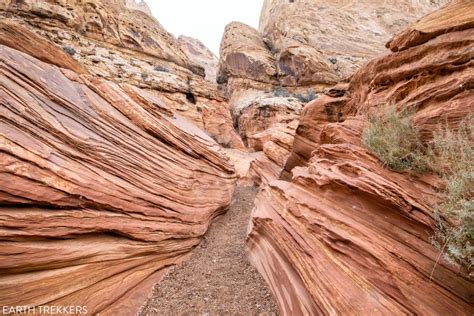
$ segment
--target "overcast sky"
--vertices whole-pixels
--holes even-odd
[[[200,40],[218,56],[220,43],[225,26],[232,21],[239,21],[258,28],[259,15],[263,4],[263,0],[162,0],[146,0],[155,17],[166,29],[177,37],[181,35],[191,36]]]

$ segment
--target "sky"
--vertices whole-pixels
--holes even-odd
[[[242,22],[257,28],[261,9],[263,4],[263,0],[146,0],[155,17],[166,30],[175,36],[184,35],[190,36],[198,39],[202,42],[218,56],[219,50],[220,43],[225,26],[232,21],[237,21]]]

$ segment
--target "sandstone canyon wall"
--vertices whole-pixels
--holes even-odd
[[[432,206],[441,200],[442,180],[434,175],[391,172],[361,144],[361,136],[368,112],[387,104],[418,107],[413,121],[426,143],[440,121],[455,129],[463,117],[474,112],[474,6],[471,0],[456,0],[411,25],[407,25],[446,2],[433,0],[374,1],[265,0],[258,30],[237,21],[226,26],[218,59],[198,41],[187,37],[174,38],[152,16],[146,6],[133,0],[0,1],[0,305],[86,305],[90,314],[119,315],[136,313],[152,288],[172,264],[181,263],[202,239],[211,221],[229,207],[236,182],[249,179],[260,186],[247,236],[247,256],[269,284],[283,315],[371,314],[470,315],[474,313],[472,270],[446,262],[430,242],[435,223]]]
[[[466,0],[459,0],[430,14],[396,35],[387,45],[392,51],[374,59],[357,71],[350,81],[336,85],[319,98],[306,105],[302,113],[288,160],[272,165],[257,163],[257,176],[262,184],[257,198],[247,241],[248,255],[272,288],[282,313],[286,315],[330,315],[345,314],[368,315],[374,314],[471,315],[474,311],[474,285],[471,271],[460,265],[447,263],[430,242],[436,222],[432,206],[444,198],[439,192],[443,182],[434,175],[391,172],[361,144],[361,135],[367,113],[372,109],[394,102],[400,107],[417,106],[413,122],[421,132],[424,142],[428,141],[439,122],[456,129],[461,119],[474,112],[473,62],[474,42],[474,2]],[[442,221],[449,220],[442,214]]]
[[[211,51],[200,41],[196,39],[186,36],[181,35],[178,39],[178,43],[181,49],[188,57],[192,61],[198,65],[203,67],[205,71],[205,79],[216,85],[216,75],[219,58]]]
[[[0,0],[0,16],[4,21],[8,20],[21,24],[31,31],[53,42],[85,66],[90,74],[120,83],[127,83],[149,90],[163,98],[167,105],[196,124],[223,146],[243,149],[243,145],[233,128],[227,104],[217,89],[215,83],[205,80],[205,68],[189,58],[181,48],[179,42],[169,33],[149,14],[149,10],[140,7],[134,1],[116,0],[84,1],[76,0],[64,2],[38,1],[21,1]]]
[[[140,11],[127,11],[124,1],[70,1],[66,2],[36,1],[0,1],[0,8],[0,198],[0,306],[72,305],[86,306],[89,314],[130,315],[137,312],[154,284],[158,282],[168,267],[185,259],[187,255],[201,240],[213,218],[225,211],[230,203],[236,181],[234,168],[217,143],[204,130],[225,145],[242,142],[233,130],[227,105],[212,85],[204,80],[202,68],[189,61],[174,39],[152,18]],[[150,80],[142,76],[144,70],[152,69],[154,65],[165,65],[169,71],[162,75],[157,69]],[[195,110],[177,108],[180,103],[193,105]]]
[[[305,104],[336,83],[351,76],[359,67],[370,59],[384,51],[384,43],[409,23],[440,6],[444,1],[409,0],[391,1],[381,1],[365,0],[361,1],[285,0],[265,0],[263,6],[258,30],[239,22],[233,22],[226,27],[221,44],[217,81],[228,98],[234,125],[250,151],[261,151],[263,146],[254,146],[254,142],[248,140],[259,136],[268,129],[277,130],[278,126],[294,124]],[[254,126],[254,130],[247,129],[249,122]],[[247,117],[252,112],[252,121]],[[271,111],[260,111],[268,107]],[[288,149],[280,147],[280,151]]]
[[[346,0],[327,1],[323,0],[265,0],[261,14],[259,30],[265,42],[276,55],[278,69],[280,80],[284,85],[300,85],[318,82],[332,82],[346,78],[372,57],[384,52],[384,43],[408,24],[428,13],[448,1],[408,0],[362,0],[358,1]]]
[[[237,22],[233,22],[226,27],[221,44],[217,81],[229,99],[229,104],[234,124],[244,142],[250,151],[262,151],[263,147],[262,140],[268,134],[267,130],[274,130],[281,126],[293,122],[299,115],[303,105],[301,101],[288,95],[278,95],[271,93],[273,87],[278,86],[277,73],[274,57],[263,41],[259,32],[247,25]]]

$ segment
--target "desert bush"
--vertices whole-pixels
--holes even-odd
[[[154,68],[155,71],[160,72],[170,72],[168,71],[170,70],[165,67],[160,65],[156,65]]]
[[[404,170],[418,172],[422,172],[427,170],[427,164],[424,156],[418,131],[412,126],[411,122],[413,110],[398,111],[394,105],[385,107],[381,107],[373,112],[368,116],[368,123],[364,129],[362,137],[363,142],[370,152],[377,156],[385,166],[392,170],[397,171]]]
[[[76,54],[76,50],[72,47],[66,46],[62,48],[64,49],[63,50],[68,54],[72,56],[74,56]]]
[[[414,111],[397,111],[395,106],[381,107],[369,116],[367,124],[363,132],[363,142],[370,152],[374,154],[389,168],[396,171],[404,170],[414,172],[421,172],[430,171],[438,174],[444,180],[445,186],[440,192],[443,196],[442,202],[433,206],[436,223],[436,228],[432,240],[435,245],[449,262],[458,262],[470,268],[474,265],[473,257],[474,223],[474,149],[472,145],[474,138],[474,114],[463,120],[455,132],[446,127],[439,127],[429,144],[423,147],[421,143],[418,131],[412,126],[411,121]]]
[[[306,92],[306,94],[298,93],[293,94],[291,93],[285,88],[281,86],[274,86],[272,91],[274,96],[278,97],[291,98],[295,98],[304,103],[307,103],[313,100],[318,97],[317,93],[316,92],[311,90]]]
[[[432,169],[444,179],[445,185],[445,196],[442,202],[435,206],[435,217],[437,221],[437,226],[433,240],[434,245],[438,247],[448,261],[461,263],[470,268],[474,265],[473,251],[474,229],[474,148],[472,144],[474,137],[474,115],[470,115],[461,122],[457,131],[453,131],[446,127],[437,129],[430,145],[430,157]],[[452,225],[447,225],[441,218],[441,213],[452,221]]]
[[[291,95],[286,89],[281,86],[274,86],[273,89],[273,94],[277,97],[291,97]]]
[[[305,94],[295,94],[294,96],[299,100],[304,103],[307,103],[317,98],[318,96],[316,92],[314,91],[310,91]]]

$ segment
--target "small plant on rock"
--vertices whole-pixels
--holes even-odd
[[[430,156],[432,163],[432,167],[445,181],[445,197],[441,203],[435,206],[435,213],[437,221],[437,227],[433,242],[442,252],[447,260],[451,262],[459,262],[470,268],[474,265],[473,255],[474,249],[473,241],[474,237],[474,148],[472,144],[474,140],[474,114],[461,121],[457,131],[453,131],[446,127],[438,129],[431,143],[430,150]],[[453,225],[448,226],[441,219],[441,213],[452,221]]]
[[[411,110],[398,111],[394,105],[386,107],[381,107],[369,115],[368,119],[368,123],[363,132],[362,138],[363,142],[370,152],[377,156],[389,169],[396,171],[400,171],[404,170],[418,172],[427,171],[427,164],[423,152],[418,131],[412,126],[411,121],[414,112]]]
[[[318,96],[316,92],[311,90],[305,94],[295,94],[295,97],[299,100],[304,103],[308,103],[313,100],[317,98]]]
[[[63,50],[68,54],[72,56],[74,56],[76,54],[76,50],[72,47],[66,46],[62,48],[64,49]]]
[[[274,86],[273,89],[273,94],[277,97],[291,97],[291,95],[286,89],[281,86]]]

